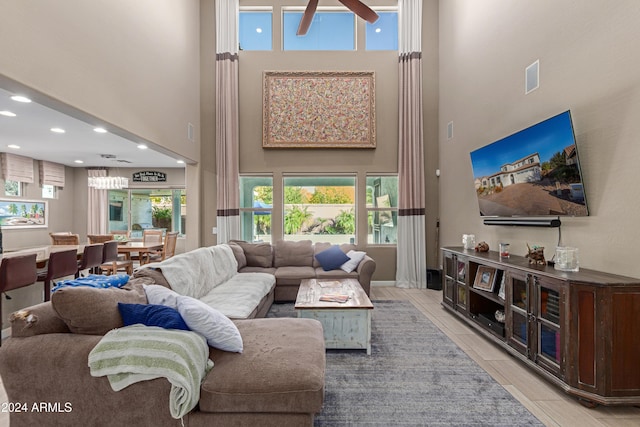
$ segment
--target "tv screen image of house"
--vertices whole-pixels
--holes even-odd
[[[481,216],[513,217],[518,216],[587,216],[588,212],[570,111],[566,111],[470,153],[476,192]]]

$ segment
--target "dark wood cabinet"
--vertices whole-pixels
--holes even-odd
[[[485,336],[501,346],[547,379],[587,404],[620,405],[640,405],[640,279],[583,269],[577,272],[561,272],[549,266],[530,265],[525,257],[514,255],[502,259],[497,252],[479,253],[459,247],[443,248],[443,306]],[[493,290],[474,286],[476,275],[493,271]]]

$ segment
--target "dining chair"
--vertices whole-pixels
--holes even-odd
[[[0,326],[2,322],[2,304],[1,297],[3,293],[16,289],[30,285],[36,282],[37,275],[36,270],[36,254],[32,253],[24,255],[4,257],[1,262],[0,267]]]
[[[163,240],[163,230],[145,230],[147,229],[143,230],[143,242],[144,244],[155,243],[161,243]]]
[[[108,242],[109,241],[114,240],[114,235],[112,234],[90,234],[86,237],[88,237],[89,244],[102,243]]]
[[[74,249],[56,252],[51,252],[48,259],[46,268],[41,269],[37,271],[37,281],[41,281],[44,282],[44,301],[49,301],[51,294],[51,282],[56,279],[68,276],[74,276],[78,269],[78,263],[77,258],[78,252]]]
[[[77,266],[77,270],[75,274],[75,278],[80,277],[80,272],[89,269],[91,270],[96,269],[102,264],[103,254],[103,244],[91,244],[89,245],[85,245],[82,256],[82,259],[78,262]]]
[[[145,254],[141,257],[140,263],[141,265],[146,264],[152,262],[159,262],[174,256],[175,252],[176,242],[177,244],[178,231],[168,232],[165,235],[163,247],[161,250],[154,252],[149,252]]]
[[[79,234],[73,234],[69,232],[57,232],[55,233],[50,233],[50,236],[52,245],[79,245]]]
[[[103,243],[103,255],[102,264],[100,265],[100,269],[103,274],[105,273],[108,275],[115,274],[119,271],[125,271],[128,275],[133,275],[133,264],[131,260],[122,260],[118,258],[118,242],[114,240]]]

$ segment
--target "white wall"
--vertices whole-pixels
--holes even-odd
[[[552,256],[558,239],[558,230],[518,227],[492,227],[483,225],[478,210],[469,155],[470,151],[571,108],[591,217],[562,219],[562,236],[564,244],[579,247],[581,267],[640,277],[636,253],[638,235],[637,220],[640,203],[638,161],[640,157],[640,50],[637,43],[640,38],[640,3],[635,0],[598,1],[560,0],[515,1],[489,0],[448,0],[440,2],[440,72],[439,139],[441,176],[440,181],[441,245],[460,245],[462,233],[472,233],[495,249],[499,241],[511,242],[512,253],[525,254],[527,243],[545,246],[547,259]],[[524,93],[525,67],[540,59],[540,88],[528,95]],[[447,141],[446,130],[449,121],[454,121],[454,138]]]

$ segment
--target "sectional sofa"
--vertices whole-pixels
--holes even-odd
[[[83,425],[190,426],[312,426],[314,415],[321,410],[324,397],[325,350],[322,326],[316,320],[291,318],[260,319],[269,310],[277,284],[274,275],[258,272],[239,273],[237,261],[229,245],[219,245],[211,248],[202,248],[144,268],[122,289],[64,288],[53,294],[51,301],[34,306],[13,314],[11,320],[12,335],[0,347],[0,374],[10,402],[20,403],[10,415],[11,426]],[[87,362],[90,353],[108,331],[124,326],[118,311],[118,303],[146,304],[145,284],[169,284],[177,291],[187,293],[211,307],[216,306],[231,315],[243,341],[242,354],[209,347],[209,357],[215,365],[201,383],[198,405],[182,419],[172,418],[168,403],[172,392],[169,382],[163,378],[135,383],[118,392],[113,391],[107,377],[92,377]],[[244,295],[245,301],[238,304],[239,295]]]

